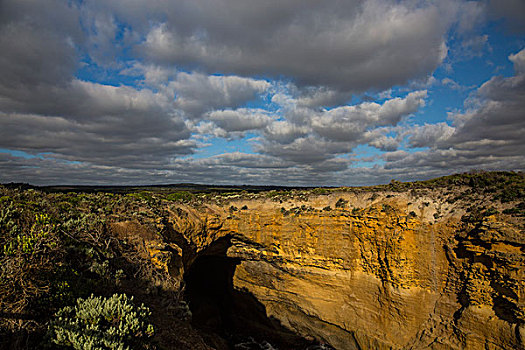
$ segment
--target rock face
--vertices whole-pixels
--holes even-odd
[[[233,285],[236,290],[250,293],[264,306],[268,316],[277,319],[285,327],[307,338],[314,338],[337,349],[517,349],[525,347],[525,270],[523,221],[506,215],[486,213],[475,219],[466,220],[466,211],[457,203],[450,203],[439,193],[430,191],[425,194],[348,192],[341,191],[323,195],[293,198],[232,199],[226,204],[180,205],[170,213],[171,240],[181,248],[185,269],[201,254],[223,254],[239,260],[233,275]],[[179,259],[176,267],[179,275],[182,268]]]

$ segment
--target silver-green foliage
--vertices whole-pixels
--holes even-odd
[[[51,340],[55,344],[82,350],[99,350],[106,349],[125,350],[143,347],[154,332],[153,325],[147,321],[151,313],[148,308],[143,305],[138,307],[133,304],[133,297],[129,298],[124,294],[115,294],[109,298],[91,296],[86,299],[78,298],[76,307],[67,306],[58,311],[55,318],[50,324],[49,333]]]

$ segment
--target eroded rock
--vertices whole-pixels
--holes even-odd
[[[523,326],[525,319],[524,239],[522,222],[509,220],[503,215],[486,216],[474,223],[461,221],[465,210],[427,194],[427,198],[415,198],[406,193],[394,196],[383,193],[372,200],[353,193],[339,193],[295,200],[278,201],[267,199],[235,199],[230,205],[246,210],[230,211],[229,207],[210,204],[197,207],[183,205],[171,215],[170,222],[177,234],[182,235],[195,256],[226,236],[230,245],[225,253],[227,257],[238,259],[232,282],[235,289],[252,294],[264,307],[267,316],[278,320],[285,327],[306,338],[313,338],[339,349],[510,349],[524,347]],[[187,267],[191,265],[192,259],[186,259]]]

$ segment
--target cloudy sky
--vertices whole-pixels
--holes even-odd
[[[0,0],[0,182],[28,182],[34,184],[158,184],[187,182],[225,184],[324,185],[359,185],[423,179],[476,169],[497,170],[525,170],[525,1],[519,0],[452,1],[386,0],[31,0]]]

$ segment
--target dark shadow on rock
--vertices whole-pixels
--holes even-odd
[[[196,258],[185,275],[186,288],[185,297],[188,302],[193,315],[192,320],[192,325],[208,334],[213,334],[226,340],[229,349],[262,349],[266,341],[277,349],[305,349],[313,344],[282,326],[278,320],[266,316],[265,307],[251,293],[235,290],[233,286],[233,278],[236,266],[240,263],[239,259],[230,258],[226,256],[227,245],[222,240],[217,246],[213,246],[202,255]],[[217,347],[216,341],[210,338],[210,345]]]

